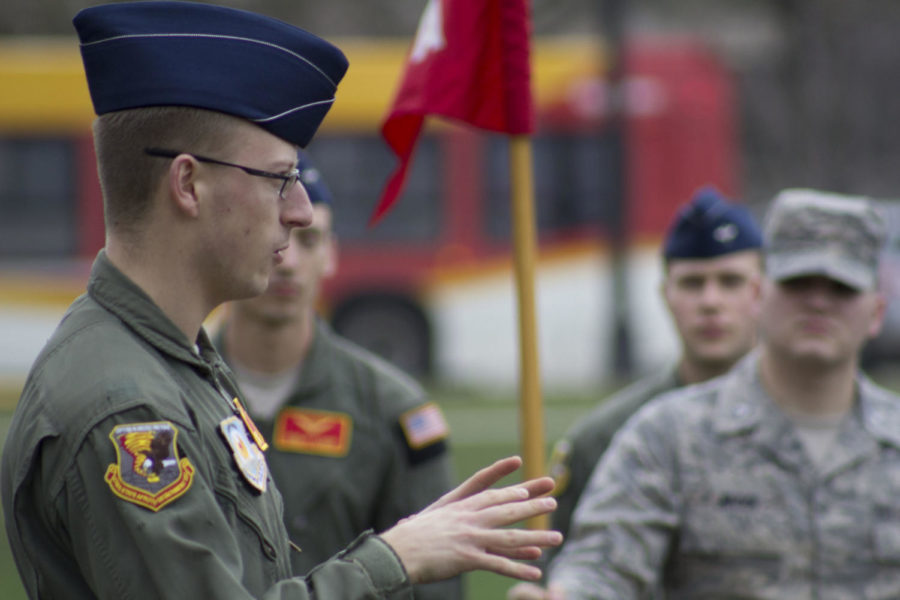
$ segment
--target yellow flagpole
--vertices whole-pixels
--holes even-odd
[[[520,334],[520,436],[525,478],[530,479],[545,475],[545,443],[536,324],[535,293],[536,237],[531,145],[530,137],[523,135],[510,136],[511,211],[513,224],[514,257]],[[528,526],[533,529],[545,529],[549,526],[547,514],[528,520]]]

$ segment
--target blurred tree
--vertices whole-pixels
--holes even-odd
[[[896,75],[900,66],[900,53],[896,52],[894,36],[900,21],[900,3],[889,0],[869,0],[857,4],[834,0],[770,0],[781,29],[783,43],[774,60],[754,64],[740,72],[748,191],[766,198],[781,187],[803,185],[883,197],[900,196],[900,172],[896,167],[900,152],[900,104],[895,99],[900,90]]]

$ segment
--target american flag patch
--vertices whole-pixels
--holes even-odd
[[[402,414],[400,418],[400,423],[410,449],[417,450],[444,439],[449,435],[449,428],[441,410],[435,402],[429,402],[417,408]]]

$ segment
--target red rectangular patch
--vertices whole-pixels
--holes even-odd
[[[345,456],[349,448],[352,430],[352,418],[344,413],[306,409],[286,408],[279,414],[274,433],[274,445],[278,450],[330,456]]]

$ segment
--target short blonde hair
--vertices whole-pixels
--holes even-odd
[[[144,148],[155,147],[200,154],[214,152],[221,153],[237,142],[233,133],[235,124],[242,121],[238,118],[214,111],[178,106],[166,106],[123,110],[105,114],[94,120],[93,131],[99,177],[104,200],[104,216],[107,230],[139,229],[142,218],[147,214],[153,194],[167,172],[170,160],[146,155]]]

